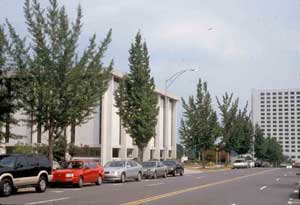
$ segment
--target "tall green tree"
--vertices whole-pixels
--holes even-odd
[[[233,132],[233,149],[236,153],[242,155],[242,154],[246,154],[251,150],[253,142],[253,128],[250,116],[247,111],[247,105],[246,105],[243,110],[239,110],[234,121]]]
[[[131,137],[138,148],[138,157],[140,161],[143,161],[144,150],[152,137],[155,137],[158,111],[158,105],[157,107],[158,100],[157,95],[155,92],[155,86],[153,77],[150,76],[149,56],[146,42],[143,42],[140,32],[138,32],[135,37],[135,42],[131,44],[129,61],[129,66],[130,72],[122,79],[118,88],[115,93],[116,105],[119,110],[118,112],[121,118],[122,124]]]
[[[263,159],[265,158],[266,146],[264,135],[263,131],[261,129],[258,124],[255,125],[254,140],[254,147],[255,157],[259,159]]]
[[[233,100],[233,94],[224,93],[226,94],[222,96],[222,100],[221,101],[218,97],[217,100],[218,106],[220,111],[221,119],[221,129],[223,140],[222,144],[223,144],[222,148],[228,153],[228,157],[226,158],[227,162],[225,163],[228,163],[231,151],[234,149],[234,145],[236,144],[236,140],[234,132],[235,132],[235,127],[234,125],[238,111],[238,104],[239,100],[237,99]]]
[[[61,137],[66,128],[72,125],[75,126],[85,122],[95,112],[95,107],[99,105],[100,100],[106,89],[112,68],[112,62],[106,68],[102,62],[104,54],[111,40],[111,29],[107,34],[103,41],[97,46],[95,35],[91,37],[89,44],[82,54],[77,50],[78,40],[81,32],[82,24],[82,15],[81,6],[78,7],[77,14],[75,21],[70,23],[64,6],[59,6],[56,0],[49,0],[49,6],[45,9],[41,7],[39,1],[35,0],[25,0],[24,7],[24,13],[29,34],[31,41],[27,41],[19,36],[11,24],[7,21],[10,39],[9,46],[9,50],[13,60],[17,75],[21,83],[20,97],[23,109],[32,123],[37,123],[41,133],[41,128],[48,133],[48,153],[51,161],[53,158],[53,143],[57,138]]]
[[[266,160],[271,163],[275,166],[278,166],[281,161],[282,161],[284,157],[283,156],[282,149],[280,145],[276,140],[275,138],[268,137],[265,142],[266,144],[265,160]]]
[[[219,126],[217,121],[217,117],[216,113],[213,109],[211,103],[211,97],[207,88],[207,82],[202,82],[200,78],[197,87],[196,97],[190,96],[187,103],[184,99],[182,99],[184,112],[183,113],[183,118],[181,121],[181,126],[179,131],[181,138],[182,142],[187,149],[192,150],[192,149],[201,154],[202,162],[203,167],[205,167],[205,158],[204,153],[213,147],[215,141],[218,136],[219,132]]]
[[[17,91],[18,87],[16,79],[12,76],[11,71],[9,67],[8,44],[6,36],[4,32],[4,28],[0,24],[0,142],[4,138],[7,143],[10,137],[14,136],[10,130],[12,124],[16,124],[17,120],[14,117],[14,113],[18,110],[18,106]]]

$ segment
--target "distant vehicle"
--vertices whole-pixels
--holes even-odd
[[[184,166],[180,163],[175,160],[165,160],[167,161],[162,161],[162,162],[166,167],[167,165],[167,172],[169,176],[169,174],[175,176],[177,175],[175,174],[180,174],[178,175],[183,176],[184,172]]]
[[[146,178],[151,178],[156,179],[158,177],[162,177],[166,178],[167,176],[167,167],[165,165],[158,161],[149,161],[142,163],[143,169],[143,176]]]
[[[256,160],[255,163],[255,167],[263,167],[263,161],[260,160]]]
[[[292,165],[287,163],[282,163],[279,165],[282,169],[283,168],[291,169],[292,167]]]
[[[263,163],[263,167],[271,167],[271,164],[268,162],[264,161]]]
[[[298,162],[293,162],[292,165],[293,168],[300,168],[300,162],[296,161]]]
[[[249,164],[245,159],[238,159],[233,163],[233,167],[234,169],[237,168],[249,168],[250,165]]]
[[[255,162],[251,160],[247,160],[248,164],[248,168],[254,168],[255,166]]]
[[[131,160],[118,160],[114,161],[111,161],[106,164],[104,168],[105,170],[106,181],[118,181],[122,183],[123,183],[128,179],[134,179],[137,181],[141,181],[143,174],[143,169],[141,165],[135,161]]]
[[[51,164],[47,157],[42,155],[30,155],[18,154],[16,155],[0,155],[0,192],[1,196],[5,196],[6,197],[12,194],[12,193],[17,192],[18,188],[29,187],[35,187],[37,192],[45,192],[47,187],[47,183],[51,180],[52,176],[51,174],[52,170],[51,168]]]
[[[97,185],[101,185],[104,178],[105,177],[103,167],[98,163],[92,160],[73,160],[68,162],[66,167],[63,169],[59,169],[53,172],[53,176],[52,183],[55,184],[66,184],[75,185],[79,187],[81,187],[86,183],[96,183]]]

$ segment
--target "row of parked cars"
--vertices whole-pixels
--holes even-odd
[[[233,164],[233,168],[236,169],[241,168],[245,168],[262,167],[271,167],[270,163],[260,160],[252,161],[254,160],[247,160],[243,158],[238,158],[240,159],[235,160]]]
[[[86,183],[94,183],[97,185],[101,185],[105,181],[115,181],[123,183],[129,180],[133,180],[140,181],[144,178],[151,178],[155,179],[159,177],[166,177],[170,175],[174,176],[178,175],[182,176],[184,173],[184,168],[181,163],[177,162],[176,160],[156,161],[148,161],[141,164],[133,160],[118,160],[109,162],[103,167],[98,161],[86,159],[84,160],[72,160],[67,162],[66,165],[55,170],[52,170],[50,161],[43,155],[20,155],[0,155],[0,192],[1,196],[8,196],[15,192],[17,192],[19,188],[28,187],[35,187],[37,192],[44,192],[49,184],[52,186],[69,185],[81,187]]]

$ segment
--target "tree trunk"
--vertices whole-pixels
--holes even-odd
[[[202,158],[201,162],[202,164],[202,168],[205,168],[206,163],[205,160],[205,153],[203,150],[201,153],[201,158]]]
[[[37,143],[41,143],[42,133],[42,128],[41,123],[38,123],[37,128]]]
[[[76,127],[75,123],[72,123],[71,126],[71,143],[73,143],[74,145],[75,141]]]
[[[138,148],[138,159],[141,164],[143,162],[144,148]]]
[[[63,135],[65,140],[66,144],[64,151],[64,157],[66,160],[68,152],[68,149],[69,145],[68,147],[67,134],[67,130],[65,127]]]
[[[30,118],[30,141],[32,145],[33,143],[33,128],[34,124],[33,120],[34,118],[33,113],[31,113]]]
[[[9,143],[10,133],[10,126],[9,119],[7,119],[7,122],[5,124],[5,143]]]
[[[48,154],[51,165],[52,167],[53,165],[53,158],[54,160],[53,153],[53,128],[50,124],[48,139]]]

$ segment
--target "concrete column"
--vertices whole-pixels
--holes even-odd
[[[165,154],[164,158],[166,159],[170,157],[168,155],[169,147],[169,119],[170,121],[169,116],[169,98],[167,97],[165,97],[164,118],[165,118],[164,125],[164,132],[165,130],[164,139],[165,143],[164,144],[164,156]]]
[[[172,137],[171,135],[173,144],[171,145],[172,147],[172,156],[170,156],[174,159],[176,159],[177,155],[177,140],[176,142],[177,136],[176,138],[177,134],[177,128],[176,130],[177,121],[177,114],[176,109],[177,105],[176,107],[177,102],[175,101],[173,101],[172,110],[171,110],[173,118],[171,124],[172,122]]]
[[[121,126],[121,145],[120,154],[120,158],[125,159],[127,159],[127,141],[125,129],[124,130],[123,126]]]
[[[160,126],[160,122],[159,120],[160,116],[158,115],[157,117],[158,119],[156,127],[156,136],[154,145],[155,145],[154,159],[158,159],[159,161],[160,157],[160,144],[164,142],[160,142],[160,130],[164,128]],[[158,104],[160,108],[161,105],[161,98],[159,94],[158,96]]]
[[[112,79],[109,83],[108,89],[104,95],[102,99],[102,117],[101,124],[102,122],[101,139],[101,157],[102,163],[103,165],[112,159],[112,155],[111,138],[111,129],[112,105],[112,92],[113,88],[112,83]]]

